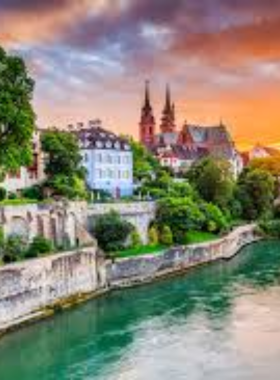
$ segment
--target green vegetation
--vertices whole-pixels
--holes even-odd
[[[125,246],[130,234],[134,231],[134,227],[128,222],[122,219],[118,213],[113,211],[109,213],[99,216],[96,221],[93,227],[92,232],[94,236],[97,240],[100,247],[102,249],[106,252],[113,252],[117,251],[122,250]]]
[[[22,166],[28,166],[32,161],[32,136],[35,126],[35,116],[32,106],[32,100],[34,81],[29,77],[25,63],[21,58],[9,55],[0,47],[0,79],[1,83],[0,90],[0,183],[8,171],[16,171]]]
[[[159,162],[155,158],[142,144],[130,139],[130,144],[132,149],[133,157],[133,167],[134,179],[140,181],[151,177],[155,170],[156,170],[160,167]]]
[[[238,180],[236,190],[236,198],[240,205],[241,217],[246,220],[256,220],[268,217],[270,217],[273,212],[273,203],[275,196],[275,178],[268,172],[261,169],[256,169],[246,168],[241,174]]]
[[[48,131],[42,135],[42,148],[47,157],[47,161],[45,171],[48,179],[44,185],[45,188],[49,188],[52,194],[65,197],[70,199],[81,198],[83,199],[87,197],[87,194],[85,186],[85,172],[82,166],[82,159],[80,152],[77,138],[72,134],[66,132],[56,131]]]
[[[170,227],[166,225],[164,226],[163,226],[161,231],[160,234],[160,239],[159,239],[161,244],[165,246],[171,246],[173,243],[173,234]]]
[[[208,242],[214,240],[218,238],[218,236],[214,234],[208,232],[194,231],[188,231],[185,237],[185,243],[188,244],[192,244]]]
[[[114,253],[110,255],[111,257],[120,258],[124,258],[138,256],[152,254],[158,254],[162,252],[162,251],[166,249],[166,246],[161,245],[157,244],[159,245],[145,245],[135,248],[128,248]]]

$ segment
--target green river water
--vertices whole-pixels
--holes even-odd
[[[25,328],[6,336],[0,340],[0,380],[182,380],[280,380],[280,242],[262,242],[245,248],[242,253],[229,262],[198,268],[182,276],[138,288],[116,292],[60,314],[53,318]]]

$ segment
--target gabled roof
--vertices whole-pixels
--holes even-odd
[[[229,134],[226,127],[222,124],[215,126],[204,126],[185,124],[183,128],[184,131],[187,132],[192,139],[194,143],[217,144],[226,143],[232,145],[233,143]]]

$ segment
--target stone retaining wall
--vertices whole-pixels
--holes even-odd
[[[222,259],[228,259],[232,257],[244,246],[259,239],[255,232],[255,227],[251,225],[238,228],[231,233],[221,239],[206,243],[188,246],[183,246],[175,247],[156,255],[149,255],[138,257],[118,260],[113,263],[108,262],[106,268],[108,286],[112,288],[131,286],[140,283],[152,281],[155,278],[179,271],[182,271],[194,266]]]
[[[0,331],[23,322],[36,316],[44,315],[46,308],[66,301],[72,297],[76,297],[101,290],[105,283],[104,275],[102,272],[102,265],[98,265],[97,254],[97,248],[86,248],[76,252],[59,254],[39,259],[35,259],[19,263],[7,265],[0,269]]]

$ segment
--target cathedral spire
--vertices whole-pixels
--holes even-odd
[[[151,109],[150,96],[149,84],[149,80],[146,80],[145,83],[145,92],[144,107],[146,110],[150,110]]]
[[[172,107],[171,106],[171,97],[169,84],[167,84],[166,87],[166,93],[165,106],[165,110],[166,112],[170,112]]]

